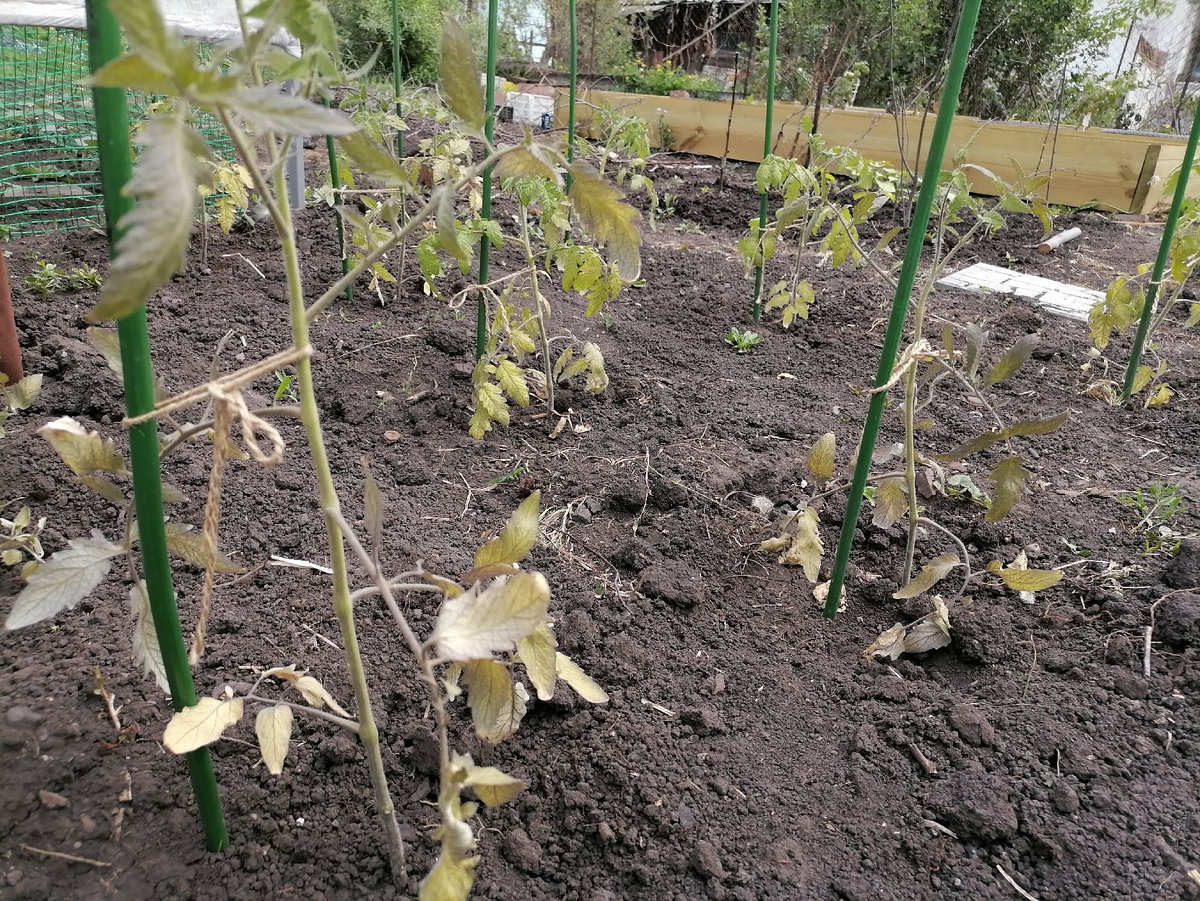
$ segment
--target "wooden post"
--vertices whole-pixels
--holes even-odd
[[[2,247],[0,247],[0,373],[6,376],[10,385],[24,377],[21,353],[15,323],[14,309],[12,305],[8,271]]]

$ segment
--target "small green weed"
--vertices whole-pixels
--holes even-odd
[[[283,401],[292,404],[299,404],[295,383],[295,375],[278,370],[273,373],[277,383],[277,387],[272,400],[273,405],[278,405]]]
[[[67,270],[55,263],[40,259],[36,261],[34,271],[25,277],[24,284],[44,299],[62,291],[98,290],[101,285],[101,277],[95,268],[85,263]]]
[[[736,349],[737,353],[742,354],[747,353],[762,342],[762,336],[751,330],[740,330],[736,326],[730,328],[724,339],[725,342]]]
[[[1177,549],[1185,536],[1171,527],[1169,522],[1186,510],[1180,485],[1161,483],[1152,483],[1145,488],[1115,496],[1118,503],[1133,509],[1142,517],[1132,530],[1144,534],[1146,554],[1172,552]]]

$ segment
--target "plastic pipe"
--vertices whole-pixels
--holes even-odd
[[[875,381],[876,390],[883,387],[891,378],[906,320],[909,302],[925,240],[949,134],[954,117],[982,0],[965,0],[954,43],[949,70],[940,102],[916,207],[910,227],[904,259],[898,281]],[[838,610],[848,562],[886,400],[886,391],[878,390],[871,397],[839,539],[824,615],[832,619]]]
[[[197,703],[175,599],[165,533],[156,420],[130,428],[129,440],[135,504],[145,580],[174,709],[178,711]],[[126,92],[118,88],[93,88],[93,94],[106,221],[110,255],[115,255],[121,220],[132,208],[133,201],[121,191],[132,175],[132,154]],[[132,418],[149,412],[155,407],[154,378],[144,306],[117,322],[121,355],[127,414]],[[228,846],[229,840],[209,749],[205,747],[187,754],[190,776],[209,851],[217,851]],[[105,0],[86,0],[89,60],[92,73],[123,53],[121,31]]]

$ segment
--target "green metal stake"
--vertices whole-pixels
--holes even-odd
[[[1144,350],[1154,312],[1157,294],[1170,254],[1171,245],[1186,194],[1187,185],[1195,159],[1200,135],[1200,99],[1198,99],[1190,134],[1168,217],[1165,224],[1158,252],[1146,294],[1144,307],[1134,341],[1131,357],[1126,371],[1121,400],[1122,404],[1127,403],[1132,395],[1133,387]]]
[[[568,122],[568,142],[567,157],[569,163],[574,161],[576,121],[577,81],[578,71],[577,20],[576,0],[569,0],[568,4],[570,49],[569,54],[569,73],[570,71]],[[567,178],[567,188],[570,189],[570,174]]]
[[[336,208],[341,206],[342,199],[338,193],[342,186],[340,176],[339,165],[334,136],[327,134],[326,139],[331,182],[334,192],[335,202],[335,214],[339,248],[342,260],[342,271],[344,276],[350,272],[350,263],[347,253],[347,248],[343,218]],[[347,301],[353,301],[353,285],[348,283],[345,294]],[[323,98],[322,102],[327,110],[330,106],[329,98]]]
[[[771,154],[772,148],[778,29],[778,0],[771,0],[769,19],[769,44],[766,109],[764,139],[764,159]],[[762,289],[764,269],[764,262],[760,262],[756,268],[752,317],[755,324],[760,321],[762,309]],[[768,209],[768,196],[766,192],[759,192],[759,236],[766,229]]]
[[[401,85],[401,62],[399,16],[399,0],[391,0],[392,26],[392,46],[393,80],[395,110],[397,117],[404,118],[400,99]],[[402,129],[397,129],[396,142],[396,152],[397,158],[404,158],[404,134]]]
[[[156,421],[131,427],[129,439],[135,503],[146,586],[175,711],[197,703],[175,599],[165,534]],[[114,88],[94,88],[93,94],[110,254],[114,253],[121,231],[119,222],[133,207],[132,199],[120,193],[132,174],[132,148],[125,90]],[[155,407],[154,379],[145,311],[144,307],[117,322],[128,416],[135,417],[150,412]],[[187,755],[190,776],[208,848],[213,852],[228,847],[229,841],[209,749],[202,748]],[[89,59],[92,73],[124,52],[119,24],[108,8],[107,0],[86,0]]]
[[[906,319],[911,292],[914,284],[936,193],[940,171],[976,26],[981,0],[965,0],[953,48],[949,70],[940,103],[918,198],[874,384],[877,389],[887,384],[891,377]],[[838,609],[849,558],[886,399],[886,391],[876,391],[871,398],[839,540],[824,616],[834,618]]]
[[[494,106],[496,62],[498,38],[498,0],[489,0],[485,107],[486,111],[485,134],[490,145],[494,136],[495,110]],[[487,305],[484,293],[480,290],[477,301],[476,342],[475,353],[476,360],[482,359],[486,351],[488,326],[487,315]],[[481,217],[485,220],[491,219],[492,199],[492,174],[490,166],[483,173]],[[485,234],[480,242],[479,276],[478,281],[481,286],[487,284],[490,254],[490,240]]]

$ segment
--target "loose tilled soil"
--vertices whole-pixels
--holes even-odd
[[[740,357],[721,341],[730,324],[746,325],[749,288],[730,247],[757,205],[747,168],[720,194],[713,169],[657,171],[677,210],[645,237],[644,287],[627,290],[602,319],[583,320],[581,301],[553,292],[557,325],[601,344],[613,383],[602,397],[564,390],[571,422],[557,439],[535,405],[480,443],[467,437],[471,320],[422,295],[410,266],[404,296],[382,308],[364,286],[315,324],[316,371],[332,461],[352,518],[361,514],[359,456],[370,455],[388,503],[386,562],[460,572],[533,484],[543,490],[545,537],[530,561],[549,575],[559,644],[612,693],[608,706],[590,707],[565,689],[550,703],[535,703],[516,737],[485,747],[456,708],[453,745],[530,782],[515,804],[480,814],[478,899],[624,899],[1016,899],[1007,875],[1041,901],[1197,898],[1188,869],[1200,865],[1200,746],[1193,698],[1200,689],[1200,593],[1177,592],[1157,607],[1149,679],[1142,676],[1142,636],[1160,596],[1200,584],[1199,555],[1145,555],[1135,513],[1114,497],[1156,481],[1180,485],[1190,511],[1200,509],[1196,451],[1200,413],[1195,347],[1167,339],[1177,397],[1168,407],[1127,412],[1085,395],[1088,340],[1081,324],[1047,318],[1024,302],[939,292],[934,313],[955,325],[987,320],[994,355],[1025,334],[1042,335],[1036,357],[997,393],[1010,416],[1073,411],[1059,434],[1022,442],[1032,474],[1030,494],[1004,523],[985,525],[980,508],[946,497],[923,502],[970,546],[977,567],[1027,551],[1032,566],[1071,565],[1063,582],[1028,604],[1004,588],[980,587],[953,609],[950,647],[890,666],[860,656],[879,631],[926,612],[928,601],[892,601],[904,545],[900,527],[878,531],[864,510],[849,583],[849,609],[833,622],[822,619],[804,574],[754,550],[783,510],[805,498],[803,458],[817,436],[834,430],[843,469],[861,428],[891,292],[869,273],[811,268],[818,299],[811,318],[788,331],[764,322],[764,344]],[[88,601],[48,623],[1,637],[0,897],[15,899],[346,899],[411,897],[434,857],[436,761],[424,701],[402,642],[376,603],[360,604],[359,627],[385,740],[386,764],[409,852],[409,875],[398,893],[383,859],[362,752],[354,740],[320,721],[299,721],[284,774],[273,779],[260,764],[249,717],[213,749],[233,843],[225,853],[204,852],[183,762],[159,746],[170,705],[130,661],[128,586],[115,576]],[[272,554],[324,563],[328,556],[303,434],[289,422],[287,458],[275,471],[232,463],[223,500],[222,546],[253,574],[219,584],[208,652],[194,674],[202,693],[252,681],[253,668],[294,663],[311,669],[344,704],[350,700],[324,574],[264,565]],[[46,375],[41,398],[0,443],[0,491],[47,517],[47,551],[95,528],[119,535],[115,511],[73,482],[34,429],[61,414],[117,436],[122,406],[116,379],[84,339],[86,295],[37,298],[19,283],[36,258],[103,266],[102,236],[79,231],[10,245],[20,333],[29,371]],[[211,241],[209,272],[194,260],[149,306],[156,362],[171,392],[202,380],[221,335],[235,331],[220,361],[226,371],[285,347],[284,278],[271,231],[262,227]],[[1158,228],[1133,229],[1086,212],[1064,218],[1085,236],[1049,258],[1035,254],[1036,229],[1023,223],[966,255],[1095,287],[1153,255]],[[310,211],[300,221],[305,278],[314,294],[339,271],[330,217]],[[948,393],[934,404],[925,446],[940,451],[988,426],[986,418]],[[171,457],[165,475],[192,498],[171,515],[198,524],[210,462],[207,442]],[[138,741],[121,744],[92,686],[97,667]],[[176,572],[184,619],[194,620],[199,572],[184,564]],[[823,541],[832,550],[845,501],[834,496],[821,511]],[[424,596],[403,599],[415,627],[426,633],[436,612]],[[953,549],[935,533],[920,540],[920,561]],[[994,455],[965,462],[982,486]],[[1182,533],[1200,530],[1192,511],[1171,523]],[[750,506],[756,494],[777,504],[769,518]],[[10,599],[21,583],[3,572],[0,595]],[[898,439],[898,417],[889,414],[882,441]],[[43,856],[35,848],[75,855],[103,865]],[[1121,366],[1129,344],[1118,340],[1109,356]],[[261,381],[259,402],[269,402],[275,384]]]

